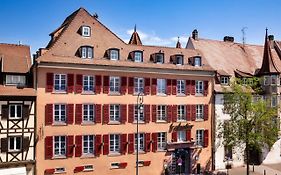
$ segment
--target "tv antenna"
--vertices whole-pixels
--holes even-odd
[[[243,49],[246,43],[246,31],[247,27],[243,27],[241,30],[242,31],[242,35]]]

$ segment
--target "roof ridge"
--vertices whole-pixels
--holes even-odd
[[[202,40],[214,42],[226,43],[230,43],[240,45],[244,45],[242,44],[244,43],[234,42],[228,42],[221,40],[212,39],[202,38],[197,38],[199,39],[195,41],[199,41]],[[256,44],[244,44],[246,46],[255,46],[264,47],[262,45]],[[194,40],[191,36],[190,38]]]

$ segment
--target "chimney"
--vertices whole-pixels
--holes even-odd
[[[198,32],[196,28],[195,31],[194,29],[192,33],[192,37],[194,40],[198,40]]]
[[[274,39],[274,35],[269,35],[268,37],[269,41],[273,41]]]
[[[234,42],[234,37],[229,36],[225,36],[223,39],[224,42]]]

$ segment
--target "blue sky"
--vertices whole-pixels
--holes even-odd
[[[227,35],[234,36],[236,42],[242,42],[242,34],[241,29],[246,26],[246,43],[253,44],[263,44],[265,29],[267,26],[270,34],[274,34],[276,39],[281,40],[281,15],[280,10],[281,4],[280,0],[199,0],[134,0],[65,0],[42,0],[38,1],[34,0],[0,0],[0,19],[1,23],[0,32],[0,43],[18,43],[20,40],[22,44],[30,45],[32,52],[36,51],[39,47],[45,47],[50,39],[49,34],[60,25],[67,16],[80,7],[84,7],[92,14],[96,12],[99,16],[99,20],[120,37],[126,41],[128,40],[135,24],[136,24],[144,44],[174,46],[178,36],[184,45],[194,28],[199,30],[199,37],[220,40]]]

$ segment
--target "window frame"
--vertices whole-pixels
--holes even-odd
[[[269,76],[264,76],[264,85],[266,86],[271,84],[271,77]]]
[[[144,152],[145,150],[145,133],[138,133],[139,137],[139,141],[138,144],[139,146],[138,149],[139,147],[138,151],[140,152]],[[137,149],[137,135],[135,132],[134,137],[134,150],[136,153]]]
[[[14,75],[8,74],[4,77],[6,78],[5,81],[5,85],[19,85],[17,84],[23,85],[21,84],[26,85],[26,76],[24,75]],[[18,81],[16,83],[15,79],[15,77]],[[9,83],[8,80],[11,80]],[[9,77],[11,78],[8,78]]]
[[[156,120],[159,122],[160,121],[167,121],[167,105],[157,105],[157,116]]]
[[[23,140],[21,136],[9,136],[8,139],[8,152],[20,152],[22,149],[23,148],[22,141]],[[13,145],[13,149],[11,149],[11,139],[13,139],[12,143],[13,142],[14,142]],[[19,142],[19,148],[17,148],[18,146],[17,142],[18,144]],[[18,139],[20,140],[17,140]]]
[[[197,129],[196,132],[196,145],[198,146],[202,146],[203,148],[204,144],[204,129]]]
[[[186,121],[186,105],[177,105],[177,122],[182,121]]]
[[[121,78],[117,76],[110,76],[109,79],[109,92],[114,94],[115,93],[120,93],[121,82]]]
[[[184,61],[183,57],[185,56],[181,55],[175,55],[176,59],[176,65],[184,65]],[[180,58],[181,61],[179,61]]]
[[[53,139],[54,139],[53,148],[53,153],[54,157],[66,157],[66,153],[67,149],[66,140],[67,139],[66,136],[54,136]],[[56,147],[56,143],[58,142],[58,147],[57,149]],[[56,148],[57,150],[58,150],[58,154],[56,154]],[[57,137],[58,139],[58,141],[57,142],[56,140]],[[63,140],[62,142],[62,138],[64,138],[64,141]],[[63,146],[63,142],[64,142],[64,148]],[[64,150],[64,155],[63,153]]]
[[[119,60],[120,58],[120,56],[119,49],[109,49],[109,59],[115,61]]]
[[[134,106],[134,122],[137,122],[137,120],[140,122],[144,122],[145,120],[144,112],[143,112],[137,108],[139,107],[136,103]]]
[[[141,51],[134,51],[134,62],[143,62],[143,52]],[[136,57],[137,54],[141,54],[139,56],[141,57]],[[138,59],[135,58],[140,58]]]
[[[186,89],[185,91],[186,87],[186,83],[185,80],[183,80],[177,79],[177,95],[185,95],[186,93]]]
[[[65,74],[54,74],[54,91],[57,92],[66,92],[67,88],[67,75]],[[55,82],[58,81],[58,84]],[[58,79],[57,77],[58,75]],[[58,90],[57,88],[58,86]]]
[[[81,46],[81,58],[84,59],[93,59],[94,55],[94,48],[91,46]]]
[[[9,119],[14,120],[18,120],[23,118],[23,105],[22,104],[18,104],[14,103],[16,104],[9,104]],[[13,109],[10,109],[14,106],[15,107],[14,112],[15,112],[14,115],[16,116],[12,117],[11,114],[12,114],[11,111]],[[18,107],[20,107],[20,116],[18,116]]]
[[[200,94],[201,96],[204,92],[204,81],[200,80],[196,80],[195,83],[195,92],[198,96]]]
[[[156,86],[157,90],[157,95],[166,95],[167,91],[167,80],[165,79],[159,79],[161,78],[157,79],[157,88]]]
[[[109,152],[110,154],[114,154],[118,153],[119,154],[121,149],[121,145],[120,140],[121,136],[120,138],[120,134],[109,134]],[[112,144],[113,142],[113,146]]]
[[[83,92],[93,92],[95,88],[95,77],[91,75],[83,75]]]
[[[204,105],[200,104],[197,104],[196,107],[196,121],[199,121],[204,120]]]
[[[83,141],[82,148],[83,146],[82,151],[83,155],[94,155],[94,146],[95,142],[94,138],[95,139],[94,135],[83,135],[83,138],[82,143]],[[86,147],[85,145],[86,142]],[[91,138],[92,136],[92,140]]]
[[[110,104],[109,107],[109,122],[120,122],[121,118],[120,116],[121,114],[121,109],[120,104]]]
[[[83,120],[82,118],[83,123],[94,123],[95,119],[95,105],[93,104],[83,104]]]
[[[163,64],[164,62],[164,53],[156,53],[155,56],[156,64]],[[157,59],[160,58],[159,56],[161,56],[161,62],[160,60]]]
[[[59,104],[53,104],[53,123],[55,124],[66,123],[67,121],[67,105],[65,104],[61,104],[57,103]],[[64,115],[62,114],[63,112],[62,110],[64,110]],[[57,116],[56,111],[58,111],[58,115]],[[58,120],[56,120],[56,115],[58,118]],[[58,109],[56,109],[56,106],[58,106]],[[64,106],[64,109],[62,109],[62,106]],[[63,119],[64,116],[64,120]]]
[[[229,85],[229,77],[227,76],[221,76],[220,79],[220,83],[223,85]]]
[[[199,57],[194,57],[194,66],[200,67],[201,65],[202,67],[202,58],[198,56]],[[199,63],[199,64],[198,65],[198,63]]]
[[[82,26],[82,36],[85,37],[90,37],[91,35],[91,27],[89,26]],[[85,34],[85,29],[88,29],[88,34]]]
[[[134,94],[144,93],[144,78],[136,77],[134,77]]]
[[[166,149],[167,143],[167,136],[166,132],[158,132],[157,135],[157,151],[164,151]]]
[[[186,142],[187,140],[186,135],[186,131],[184,130],[179,130],[181,131],[177,131],[177,142]]]

